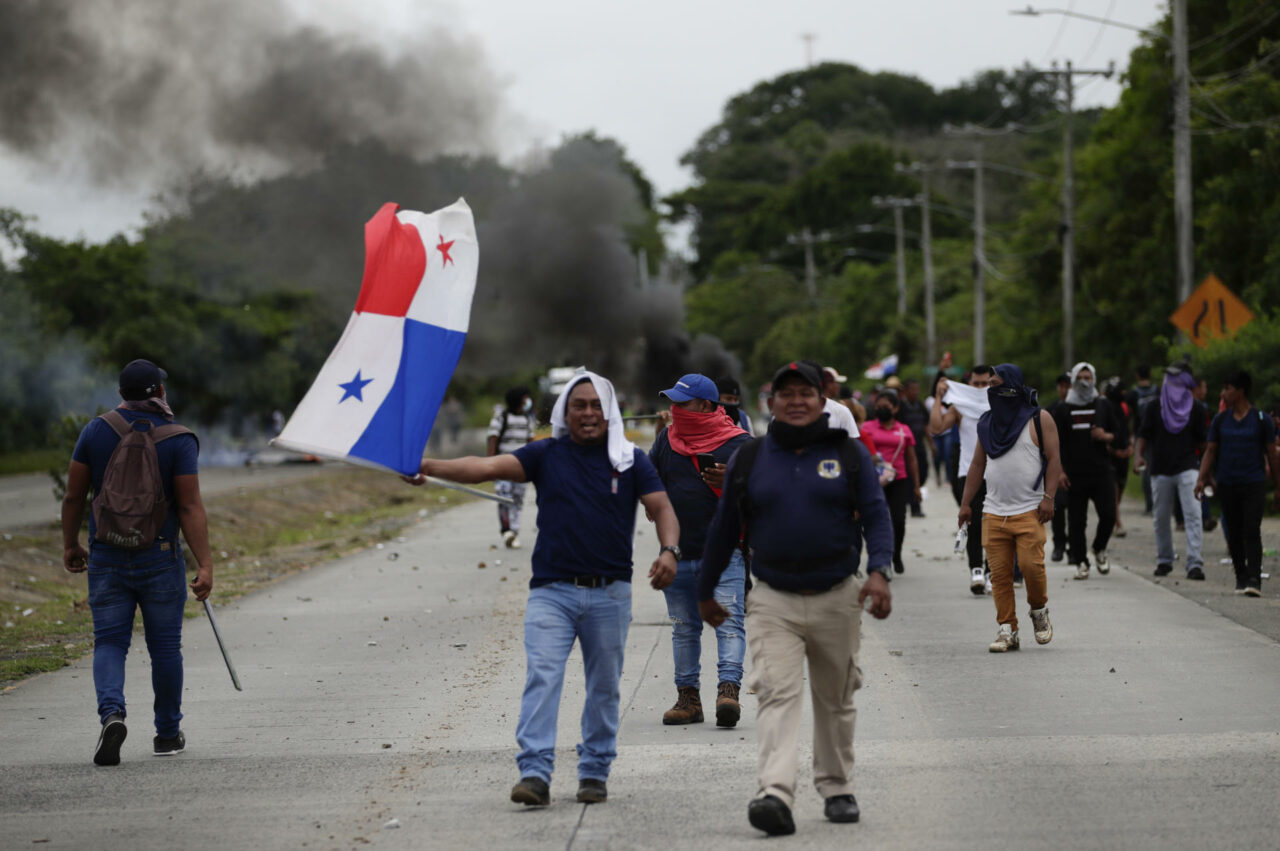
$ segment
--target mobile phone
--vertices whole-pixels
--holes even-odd
[[[698,466],[700,471],[705,471],[715,466],[717,462],[713,454],[706,453],[697,453]]]

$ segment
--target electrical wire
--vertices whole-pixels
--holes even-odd
[[[1103,21],[1099,23],[1098,29],[1094,39],[1087,53],[1081,60],[1081,64],[1086,63],[1092,56],[1099,45],[1107,25],[1111,23],[1110,17],[1114,9],[1116,0],[1110,0],[1106,13],[1103,16]]]
[[[1235,38],[1215,53],[1201,61],[1201,68],[1212,63],[1229,52],[1247,39],[1253,36],[1258,32],[1280,16],[1280,7],[1275,7],[1269,16]]]

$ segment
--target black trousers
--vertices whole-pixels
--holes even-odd
[[[985,502],[986,487],[985,481],[980,485],[971,505],[972,513],[966,547],[969,569],[984,568],[984,558],[982,540],[983,511]],[[967,476],[958,478],[962,495]]]
[[[894,562],[895,566],[901,562],[902,547],[905,535],[906,519],[906,513],[913,491],[912,484],[908,478],[898,478],[884,487],[885,496],[887,500],[894,533]]]
[[[1055,512],[1051,522],[1052,536],[1052,545],[1054,550],[1066,550],[1068,541],[1067,530],[1067,520],[1069,505],[1068,492],[1060,487],[1054,497]]]
[[[1090,478],[1071,477],[1068,493],[1068,559],[1071,564],[1081,564],[1086,558],[1086,532],[1088,503],[1093,503],[1097,516],[1097,525],[1091,549],[1098,551],[1104,551],[1114,529],[1116,513],[1116,497],[1112,475],[1109,469],[1104,475]]]
[[[1236,577],[1236,587],[1261,589],[1262,542],[1260,528],[1265,506],[1266,482],[1243,484],[1219,484],[1218,490],[1229,551]]]
[[[922,437],[914,446],[921,486],[927,485],[930,466],[927,446]],[[909,503],[913,513],[918,513],[921,509],[921,502],[917,500],[912,492],[909,499]]]

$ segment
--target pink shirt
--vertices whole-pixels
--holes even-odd
[[[888,427],[882,426],[878,420],[869,419],[862,425],[862,432],[870,437],[886,463],[892,461],[897,480],[907,479],[906,453],[913,450],[916,442],[909,427],[893,420]]]

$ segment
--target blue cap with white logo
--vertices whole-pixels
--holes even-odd
[[[676,381],[673,387],[659,393],[665,397],[676,403],[686,402],[692,399],[701,399],[718,404],[720,395],[716,385],[712,380],[701,374],[686,374]]]

